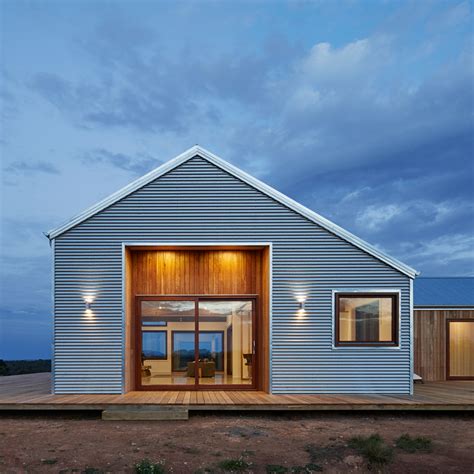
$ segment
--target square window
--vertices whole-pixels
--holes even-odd
[[[167,359],[167,335],[166,331],[148,331],[142,331],[142,359],[145,360],[154,359],[159,360],[163,360]]]
[[[335,304],[335,326],[336,330],[335,339],[336,346],[398,346],[398,294],[368,293],[337,293]]]

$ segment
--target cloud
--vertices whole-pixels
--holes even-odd
[[[416,242],[410,242],[404,243],[401,250],[406,261],[411,261],[416,268],[421,271],[424,276],[434,275],[457,276],[463,275],[470,276],[474,276],[474,234],[460,233],[458,234],[446,234]]]
[[[376,230],[388,223],[395,217],[399,215],[403,212],[403,207],[395,204],[387,204],[389,205],[377,206],[373,205],[369,206],[358,214],[356,218],[356,224],[360,227],[364,227],[370,230]]]
[[[32,162],[22,161],[16,161],[3,168],[6,173],[29,175],[39,174],[37,173],[51,174],[55,175],[60,174],[60,170],[53,164],[49,162],[45,161],[36,161]]]
[[[71,118],[75,124],[81,127],[89,128],[99,125],[105,127],[128,127],[146,132],[170,130],[176,132],[184,130],[189,114],[196,108],[191,101],[187,102],[178,95],[172,92],[175,87],[171,81],[166,84],[159,84],[164,81],[157,77],[157,84],[152,87],[138,87],[134,82],[117,85],[106,81],[73,83],[68,81],[56,74],[46,73],[40,73],[35,75],[30,84],[31,89],[35,91],[53,105],[67,117]]]
[[[429,26],[437,32],[441,30],[449,30],[461,24],[468,23],[471,16],[471,3],[467,0],[454,5],[448,2],[448,7],[441,13],[436,15],[430,20]]]
[[[107,164],[126,171],[141,175],[149,171],[158,166],[160,163],[157,159],[147,154],[138,154],[133,157],[122,153],[116,153],[103,149],[97,149],[87,153],[88,154],[82,157],[82,162],[90,164]]]
[[[448,201],[434,202],[420,199],[398,203],[383,204],[385,196],[378,196],[378,204],[372,204],[357,212],[355,222],[357,226],[374,231],[380,231],[383,227],[395,222],[402,227],[408,226],[415,226],[417,230],[423,228],[427,229],[439,225],[446,225],[448,221],[458,219],[461,211],[464,215],[474,213],[474,203],[469,201]],[[352,199],[356,199],[360,196],[360,192],[356,192],[352,193]],[[410,218],[411,222],[406,222],[406,217]],[[347,201],[347,195],[342,201]]]
[[[296,68],[296,73],[302,81],[333,89],[338,88],[344,83],[363,80],[370,83],[374,70],[390,57],[390,43],[387,38],[381,37],[373,38],[365,38],[351,42],[339,48],[334,48],[330,43],[324,42],[315,44]]]

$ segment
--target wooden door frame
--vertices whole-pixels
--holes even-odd
[[[474,376],[451,376],[450,373],[450,322],[469,322],[474,324],[474,319],[465,318],[455,319],[449,318],[451,319],[446,319],[446,380],[474,380]]]
[[[260,355],[260,350],[257,337],[258,333],[257,327],[259,326],[258,313],[259,295],[252,295],[136,295],[135,299],[133,319],[133,325],[135,336],[134,340],[135,368],[135,390],[140,391],[172,391],[191,390],[195,391],[210,390],[237,390],[256,391],[259,384],[257,382],[259,375],[258,362]],[[254,358],[255,362],[252,368],[252,384],[217,384],[215,385],[199,384],[199,377],[195,377],[195,384],[190,384],[174,385],[170,384],[164,385],[142,385],[141,380],[141,313],[140,309],[141,305],[141,301],[194,301],[195,335],[195,363],[197,368],[199,349],[199,301],[215,301],[217,300],[228,301],[252,301],[252,342],[255,346]],[[169,356],[172,357],[172,350]]]

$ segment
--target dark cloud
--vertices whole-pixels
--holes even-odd
[[[15,161],[4,168],[5,172],[8,173],[17,174],[32,175],[40,173],[51,174],[60,174],[60,170],[53,164],[49,162],[43,161],[35,161],[31,162],[25,161]]]
[[[140,175],[148,172],[157,167],[161,163],[155,158],[146,154],[137,155],[133,157],[122,153],[114,153],[104,149],[97,149],[88,153],[82,157],[82,162],[89,164],[105,164]]]

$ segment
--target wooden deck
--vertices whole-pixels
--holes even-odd
[[[236,391],[202,391],[130,392],[124,395],[54,395],[50,394],[50,373],[0,377],[0,410],[102,410],[115,407],[134,406],[184,406],[191,410],[308,410],[312,411],[343,410],[437,410],[474,411],[474,381],[452,381],[415,384],[415,396],[389,395],[273,395],[262,392]]]

